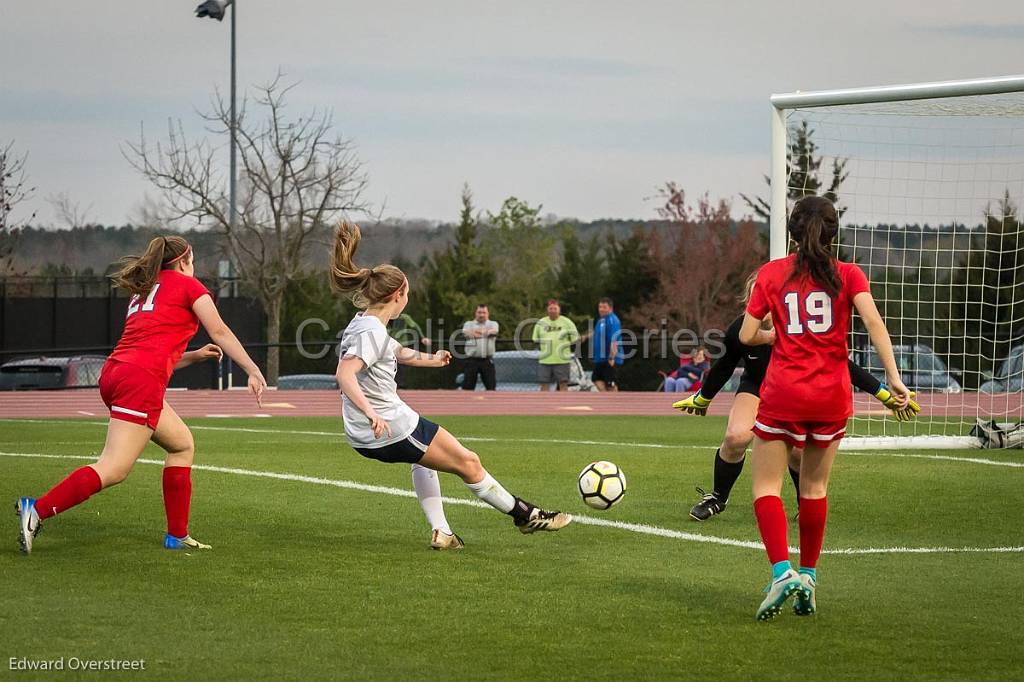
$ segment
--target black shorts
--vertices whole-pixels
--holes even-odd
[[[608,385],[613,385],[616,383],[617,367],[609,364],[606,359],[605,361],[595,362],[592,374],[592,381],[602,381]]]
[[[741,376],[738,388],[736,390],[736,394],[743,393],[747,393],[759,398],[762,380],[757,377],[751,377],[747,371],[744,371]]]
[[[379,447],[372,448],[364,447],[353,447],[357,452],[365,457],[388,463],[418,463],[424,455],[439,429],[439,425],[420,417],[416,427],[412,433],[404,439]]]

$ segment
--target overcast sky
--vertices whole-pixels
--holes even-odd
[[[516,195],[559,216],[645,218],[655,214],[649,198],[658,184],[673,178],[689,191],[738,200],[739,192],[761,193],[769,161],[769,94],[776,92],[1014,74],[1024,70],[1024,22],[1019,1],[917,3],[867,0],[855,2],[575,2],[559,0],[484,3],[467,1],[369,2],[239,0],[239,81],[241,86],[268,81],[280,67],[299,85],[290,110],[297,113],[314,106],[332,109],[339,132],[354,139],[370,176],[369,198],[393,217],[455,220],[462,182],[470,182],[480,207],[495,210],[505,196]],[[57,220],[43,198],[64,191],[99,223],[124,223],[149,189],[121,155],[121,147],[144,126],[153,137],[165,133],[168,119],[181,119],[188,129],[201,132],[194,110],[206,107],[214,87],[228,87],[229,23],[194,19],[195,0],[163,0],[159,2],[24,0],[0,4],[0,141],[11,140],[26,153],[41,223]]]

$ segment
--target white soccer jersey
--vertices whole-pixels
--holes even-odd
[[[346,396],[342,396],[344,426],[347,439],[352,446],[364,448],[381,447],[407,438],[415,430],[420,416],[398,397],[395,377],[397,370],[396,352],[401,348],[400,344],[390,337],[384,324],[374,316],[358,313],[342,334],[339,351],[342,358],[348,356],[359,357],[367,366],[356,375],[359,386],[372,407],[390,426],[392,434],[389,438],[385,432],[380,439],[375,439],[370,421]]]

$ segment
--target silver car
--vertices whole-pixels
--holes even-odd
[[[960,393],[962,388],[959,382],[953,377],[959,370],[948,368],[930,347],[920,344],[893,345],[894,355],[904,384],[912,391],[929,391],[947,393]],[[885,381],[885,372],[881,361],[873,347],[851,350],[851,359],[881,381]]]
[[[1006,393],[1021,392],[1024,388],[1024,345],[1013,347],[994,377],[981,385],[979,391],[985,393]]]
[[[538,362],[540,354],[539,350],[512,350],[496,352],[493,357],[496,377],[496,390],[518,392],[539,391],[538,372]],[[584,371],[578,358],[574,357],[570,364],[570,376],[568,387],[570,391],[594,391],[596,388],[590,378],[591,373]],[[465,376],[460,373],[455,380],[461,390]],[[478,390],[482,390],[482,384],[478,383]]]

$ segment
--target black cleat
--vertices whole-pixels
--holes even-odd
[[[690,509],[689,516],[696,521],[702,521],[706,520],[712,516],[723,512],[727,504],[727,500],[721,501],[714,492],[707,493],[702,489],[697,486],[696,490],[703,498]]]

